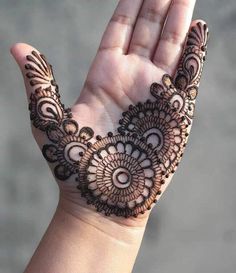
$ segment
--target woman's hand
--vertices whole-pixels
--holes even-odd
[[[27,44],[16,44],[11,50],[23,73],[29,101],[33,132],[34,136],[51,168],[59,184],[61,196],[60,203],[63,209],[89,222],[94,220],[102,229],[112,221],[127,226],[145,226],[150,210],[165,190],[178,166],[184,151],[191,128],[198,88],[206,53],[208,31],[205,23],[201,21],[191,21],[195,0],[190,0],[121,0],[107,27],[96,56],[89,72],[82,91],[77,101],[71,109],[66,109],[61,102],[57,85],[50,66],[44,56]]]
[[[43,56],[37,50],[26,44],[16,44],[11,51],[23,73],[28,97],[30,114],[34,136],[53,172],[60,188],[60,199],[57,211],[46,233],[25,272],[90,273],[119,273],[131,272],[143,235],[150,211],[165,190],[178,166],[188,139],[192,123],[199,84],[206,53],[208,33],[206,24],[201,21],[191,21],[195,0],[121,0],[107,28],[78,100],[71,109],[66,109],[61,102],[58,88],[51,67]]]

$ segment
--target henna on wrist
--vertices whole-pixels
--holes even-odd
[[[70,109],[66,109],[61,102],[57,84],[54,78],[52,68],[48,63],[44,56],[34,51],[27,56],[26,75],[35,91],[30,98],[29,110],[33,126],[45,132],[50,142],[42,147],[42,152],[46,160],[53,165],[55,177],[59,180],[65,181],[71,177],[75,180],[82,196],[99,211],[109,215],[113,214],[124,217],[137,216],[141,213],[151,209],[153,203],[157,202],[157,197],[161,194],[162,186],[167,178],[175,172],[183,154],[189,133],[189,126],[192,122],[201,74],[206,54],[208,31],[206,24],[199,23],[191,28],[186,43],[186,47],[181,60],[174,80],[168,75],[163,75],[162,84],[153,83],[150,90],[153,99],[135,105],[131,105],[127,111],[122,114],[121,119],[117,123],[117,132],[109,132],[105,137],[98,136],[94,137],[94,132],[92,128],[86,127],[80,128],[78,123],[74,120]]]

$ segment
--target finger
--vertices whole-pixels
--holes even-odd
[[[152,58],[164,24],[169,7],[171,3],[171,0],[148,0],[145,1],[138,17],[138,18],[130,45],[129,50],[129,54],[133,53],[147,58]]]
[[[44,55],[43,55],[33,47],[29,45],[20,43],[15,45],[11,48],[11,52],[20,68],[25,82],[26,92],[29,103],[30,116],[32,123],[33,127],[42,131],[46,132],[48,128],[52,125],[60,125],[64,119],[71,115],[69,109],[65,109],[63,104],[61,103],[60,98],[59,90],[57,85],[53,74],[52,67],[47,61]],[[37,130],[35,136],[43,136]]]
[[[127,52],[131,37],[132,37],[133,30],[138,14],[144,0],[120,0],[116,9],[110,21],[104,34],[100,45],[99,50],[115,49],[122,52],[124,54]]]
[[[169,106],[174,109],[174,113],[177,113],[179,121],[176,129],[173,129],[173,132],[177,133],[175,143],[171,143],[176,147],[172,151],[178,151],[175,156],[179,160],[182,158],[189,136],[192,126],[192,121],[194,113],[196,97],[197,97],[197,90],[200,83],[200,80],[207,51],[207,45],[209,33],[206,23],[198,20],[193,22],[190,28],[188,36],[185,44],[183,53],[176,73],[174,82],[169,75],[163,75],[163,85],[157,84],[152,85],[151,90],[152,95],[160,101],[164,98],[168,103]],[[163,181],[164,185],[161,189],[161,196],[166,189],[170,182],[173,174],[180,163],[178,161],[175,168],[170,171],[166,171],[165,178]],[[167,159],[163,165],[169,167],[175,161]],[[170,124],[172,124],[173,119]]]
[[[161,68],[169,74],[172,75],[177,65],[182,52],[183,47],[190,24],[195,4],[195,0],[173,0],[172,4],[168,13],[167,20],[160,40],[157,47],[154,57],[153,62],[156,66]]]
[[[204,63],[207,51],[207,45],[209,33],[207,25],[203,20],[197,20],[192,22],[186,42],[185,48],[184,49],[183,54],[179,63],[175,77],[175,85],[177,89],[187,92],[194,100],[197,95],[197,90],[199,86],[203,68]],[[193,91],[190,93],[190,89]]]
[[[44,144],[48,143],[47,130],[51,125],[59,125],[65,117],[66,112],[60,100],[60,96],[58,92],[58,87],[54,78],[51,65],[47,62],[45,57],[41,53],[31,46],[23,43],[18,43],[11,48],[11,52],[17,63],[22,73],[26,89],[27,98],[29,103],[30,117],[32,124],[32,131],[37,142],[41,149]]]
[[[182,94],[182,95],[179,101],[177,99],[177,103],[180,105],[182,98],[186,98],[185,101],[185,117],[190,125],[194,116],[196,99],[198,94],[198,86],[199,88],[202,73],[207,51],[207,45],[209,33],[208,28],[205,22],[201,21],[194,21],[191,26],[185,46],[182,57],[179,63],[175,77],[174,84],[177,90],[179,95]],[[176,104],[175,99],[171,102]]]
[[[41,54],[36,49],[29,45],[20,43],[14,45],[11,49],[11,53],[15,59],[22,73],[25,82],[26,92],[29,101],[31,96],[36,90],[43,89],[52,89],[53,92],[58,93],[58,87],[55,80],[52,69],[51,65],[47,62],[45,57]]]
[[[61,103],[58,88],[54,78],[52,68],[44,56],[31,46],[24,44],[16,44],[10,51],[18,63],[24,77],[29,104],[30,116],[32,123],[32,130],[36,140],[46,160],[49,162],[55,176],[60,181],[65,181],[78,172],[78,166],[77,164],[85,151],[90,139],[92,138],[94,133],[92,129],[87,127],[79,128],[78,123],[72,117],[70,109],[65,109],[63,104]]]
[[[195,108],[195,103],[198,93],[198,88],[199,86],[204,64],[207,51],[207,45],[209,33],[206,23],[198,20],[193,22],[190,28],[190,30],[187,38],[182,56],[178,66],[174,81],[172,81],[171,77],[167,75],[164,75],[163,80],[163,84],[164,88],[158,84],[152,84],[151,91],[152,95],[158,99],[164,97],[175,110],[175,111],[181,115],[188,125],[192,124],[192,120],[194,116]],[[190,131],[191,126],[189,128]]]

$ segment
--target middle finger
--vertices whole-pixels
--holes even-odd
[[[128,54],[135,54],[147,58],[151,59],[154,53],[157,43],[162,31],[163,26],[165,22],[169,7],[172,1],[170,0],[145,0],[139,14],[133,34],[129,48]]]

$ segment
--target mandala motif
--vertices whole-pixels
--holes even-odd
[[[99,211],[104,211],[107,215],[114,214],[118,216],[123,216],[127,217],[132,215],[134,216],[145,211],[150,208],[160,191],[162,178],[162,172],[154,152],[143,142],[132,136],[125,136],[117,135],[104,138],[97,142],[89,148],[81,159],[79,173],[80,188],[83,196],[87,198],[88,202],[94,204]]]
[[[123,114],[123,119],[120,121],[121,127],[117,130],[121,133],[127,132],[134,133],[143,141],[145,141],[156,154],[164,170],[168,173],[172,172],[174,169],[183,152],[187,131],[186,126],[179,114],[170,107],[169,104],[162,100],[154,102],[148,101],[143,104],[140,103],[136,106],[130,106],[129,111]]]

